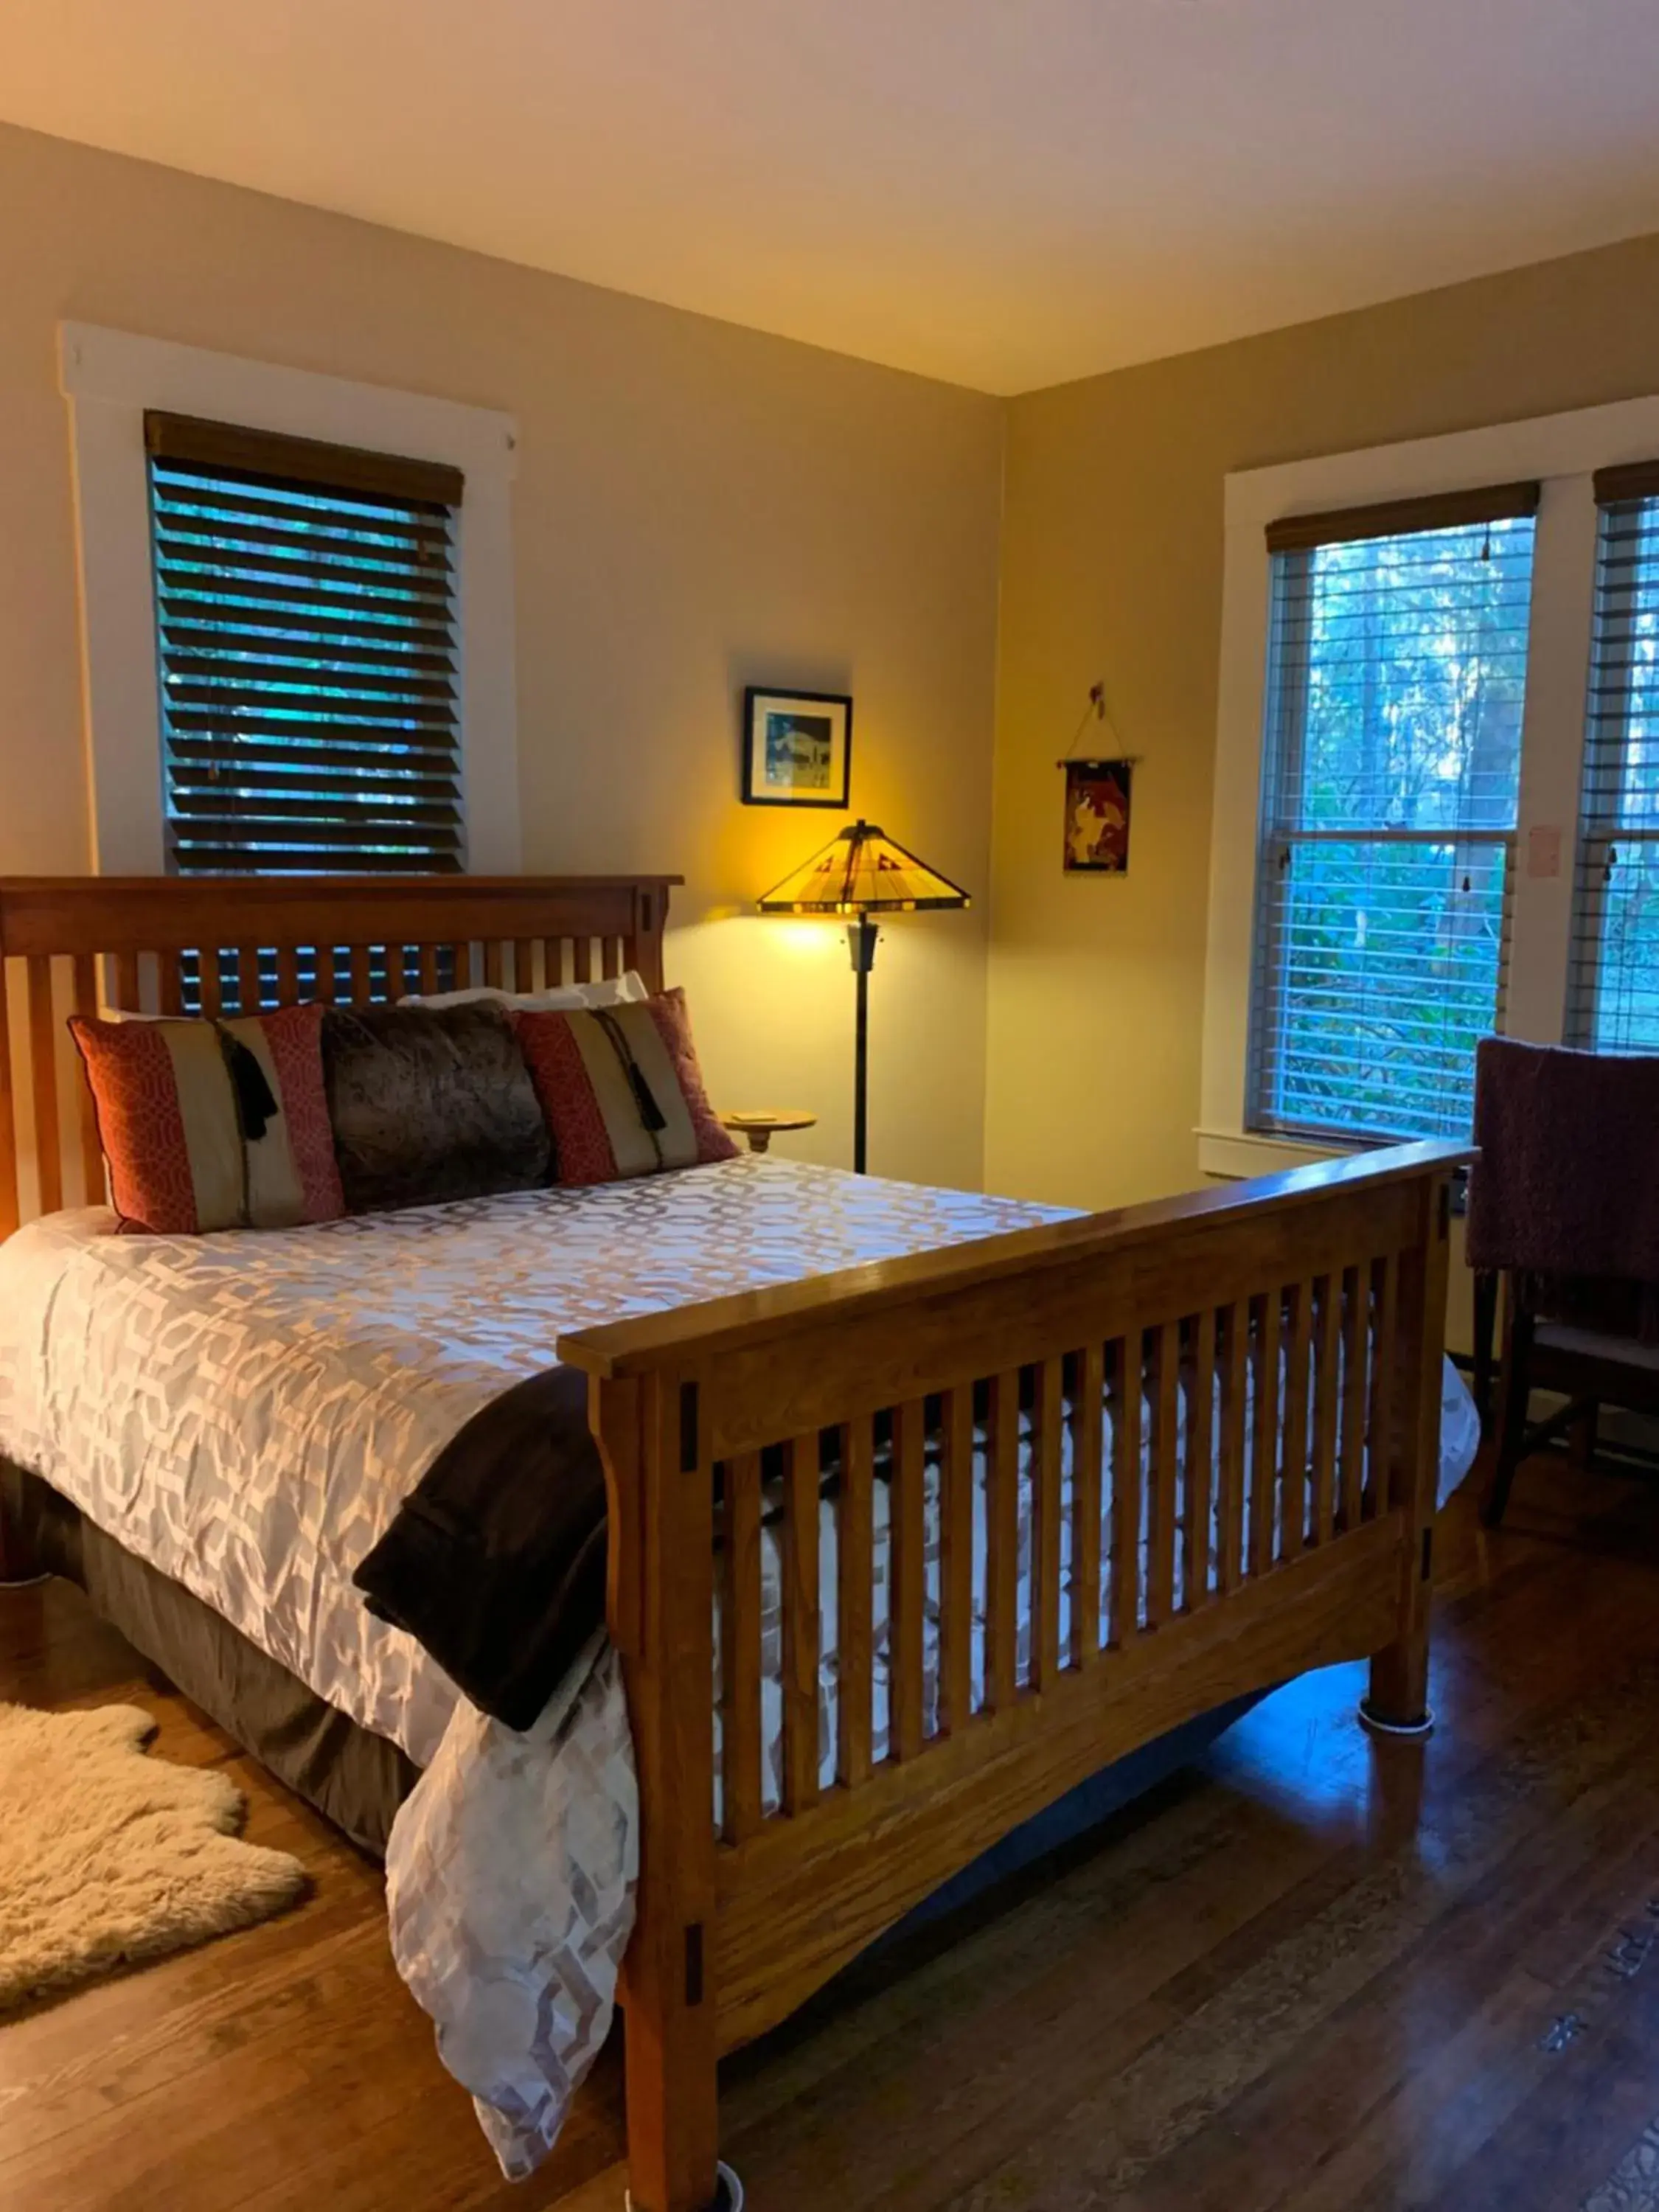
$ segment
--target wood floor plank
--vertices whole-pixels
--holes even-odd
[[[956,1914],[856,1966],[799,2020],[723,2068],[723,2141],[758,2211],[1053,2212],[1108,2203],[1120,2212],[1601,2212],[1649,2204],[1641,2175],[1659,2170],[1659,1497],[1537,1462],[1523,1469],[1505,1531],[1480,1532],[1465,1499],[1442,1522],[1432,1685],[1441,1728],[1426,1747],[1374,1744],[1352,1721],[1363,1669],[1335,1668],[1276,1692],[1154,1796]],[[289,1916],[0,2025],[0,2212],[620,2212],[625,2180],[621,2086],[614,2043],[580,2095],[555,2158],[528,2185],[504,2182],[388,1957],[380,1872],[246,1759],[60,1584],[0,1594],[0,1696],[58,1707],[136,1702],[161,1722],[155,1755],[225,1768],[249,1795],[249,1834],[301,1856],[314,1890]]]

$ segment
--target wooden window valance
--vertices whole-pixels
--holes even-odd
[[[1507,483],[1282,518],[1267,526],[1267,547],[1270,554],[1309,550],[1326,544],[1449,529],[1534,515],[1540,502],[1541,486],[1534,481]]]

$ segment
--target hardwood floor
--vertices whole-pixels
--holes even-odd
[[[1488,1538],[1460,1500],[1443,1527],[1433,1688],[1441,1728],[1426,1747],[1372,1744],[1352,1721],[1363,1670],[1337,1668],[1278,1692],[1156,1796],[962,1916],[854,1970],[802,2017],[723,2071],[724,2144],[757,2212],[1659,2212],[1659,1492],[1537,1462],[1522,1471],[1506,1531]],[[502,2183],[386,1955],[378,1875],[167,1688],[63,1585],[0,1595],[0,1696],[55,1707],[131,1698],[160,1717],[159,1756],[228,1765],[251,1798],[250,1834],[305,1858],[315,1892],[293,1915],[0,2027],[0,2212],[614,2212],[622,2204],[620,2069],[603,2063],[548,2171],[516,2189]]]

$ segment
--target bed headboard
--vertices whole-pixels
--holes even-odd
[[[72,1202],[101,1202],[105,1184],[91,1102],[66,1025],[68,1013],[112,1007],[152,1012],[252,1011],[310,996],[341,1005],[380,1002],[410,992],[485,984],[518,989],[638,971],[653,988],[661,988],[664,933],[672,877],[507,878],[457,877],[0,878],[0,1238],[29,1218]]]

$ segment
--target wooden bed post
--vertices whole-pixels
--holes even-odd
[[[718,2133],[717,2048],[714,1978],[714,1863],[712,1698],[714,1565],[713,1474],[696,1378],[666,1375],[592,1382],[592,1419],[606,1469],[611,1516],[610,1628],[623,1660],[640,1787],[641,1859],[636,1925],[626,1960],[623,1989],[629,2159],[632,2212],[702,2212],[715,2202]]]
[[[1400,1256],[1395,1402],[1399,1411],[1383,1445],[1390,1468],[1388,1502],[1400,1508],[1404,1520],[1397,1638],[1372,1656],[1368,1694],[1360,1708],[1362,1721],[1376,1734],[1425,1736],[1434,1725],[1427,1698],[1429,1636],[1433,1577],[1432,1541],[1437,1502],[1442,1392],[1449,1253],[1450,1174],[1443,1172],[1422,1184],[1420,1232]]]

